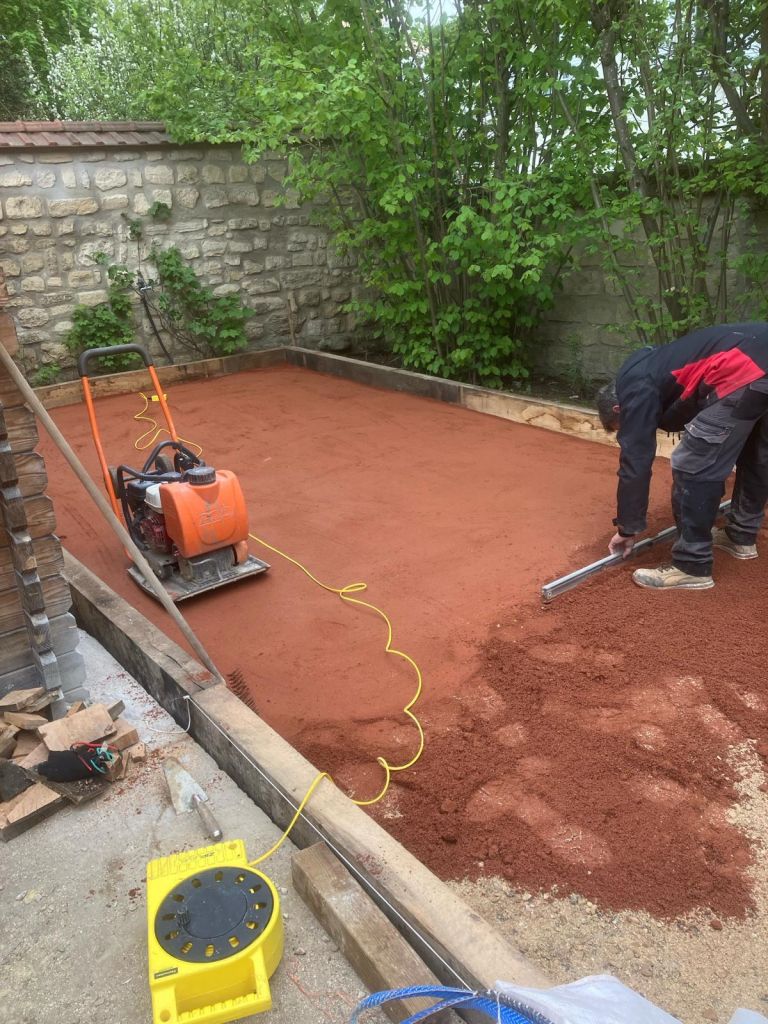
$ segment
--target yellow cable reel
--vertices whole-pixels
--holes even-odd
[[[147,873],[149,976],[154,1024],[225,1024],[272,1008],[269,980],[282,958],[284,942],[283,926],[278,893],[270,878],[250,867],[243,840],[230,840],[219,844],[149,861]]]

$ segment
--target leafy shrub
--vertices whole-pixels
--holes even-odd
[[[248,341],[243,325],[253,313],[233,295],[215,297],[211,289],[201,284],[192,268],[186,263],[176,246],[163,250],[153,247],[149,257],[158,269],[159,280],[149,282],[152,286],[148,299],[178,347],[204,357],[230,354],[247,347]],[[124,265],[110,264],[106,254],[95,254],[94,261],[105,267],[109,283],[107,301],[94,306],[77,305],[72,313],[73,326],[66,337],[65,344],[74,357],[88,349],[134,343],[136,330],[133,299],[135,284],[134,272]],[[141,365],[140,357],[133,354],[102,357],[98,362],[100,372],[121,372]],[[140,223],[130,220],[129,225],[138,241],[141,236]]]
[[[163,250],[153,246],[149,257],[157,268],[159,288],[154,301],[163,318],[163,324],[174,336],[178,343],[204,357],[231,354],[247,347],[248,340],[243,327],[252,313],[235,295],[214,296],[212,289],[201,284],[194,271],[184,260],[178,248],[172,246]]]
[[[398,354],[406,368],[498,388],[528,378],[533,330],[553,302],[562,272],[570,264],[572,248],[588,229],[588,219],[562,197],[574,184],[546,172],[491,183],[471,205],[462,205],[455,214],[447,215],[444,236],[427,245],[424,276],[399,273],[394,257],[397,244],[397,221],[375,228],[379,244],[371,255],[361,254],[364,275],[377,289],[373,297],[355,302],[351,307],[370,323],[372,332]],[[339,240],[357,248],[362,225],[356,225],[348,234],[341,233]],[[381,259],[391,247],[392,260]]]
[[[59,364],[54,362],[54,363],[38,366],[29,376],[29,382],[34,387],[43,387],[57,383],[61,375],[62,370]]]
[[[105,267],[109,283],[107,301],[93,306],[76,305],[72,317],[73,325],[65,339],[65,344],[72,355],[76,357],[86,350],[98,347],[110,347],[134,342],[135,329],[131,296],[132,272],[125,267],[108,263],[108,256],[101,253],[94,256],[94,261]],[[134,354],[122,354],[99,358],[98,364],[100,372],[119,372],[137,367],[140,363],[139,357]]]

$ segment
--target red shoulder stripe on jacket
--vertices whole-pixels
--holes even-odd
[[[740,349],[733,348],[690,363],[677,370],[673,370],[672,374],[683,389],[681,399],[688,399],[703,384],[712,388],[720,400],[737,390],[765,376],[765,371]]]

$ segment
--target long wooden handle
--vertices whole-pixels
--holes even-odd
[[[4,345],[0,342],[0,361],[5,367],[27,403],[41,422],[93,501],[140,571],[164,608],[172,618],[200,660],[218,682],[225,682],[205,648],[177,608],[156,576],[146,559],[112,509],[101,491],[95,483],[16,365]]]
[[[223,833],[212,812],[204,801],[198,795],[193,795],[193,802],[205,829],[207,835],[216,842],[223,840]]]

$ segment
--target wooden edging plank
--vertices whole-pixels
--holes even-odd
[[[524,396],[468,384],[456,382],[325,352],[295,347],[285,347],[285,358],[288,364],[344,378],[363,384],[459,405],[469,410],[544,429],[616,448],[615,436],[604,431],[596,411],[542,398]],[[668,459],[675,440],[663,432],[657,432],[657,454]]]
[[[439,979],[432,973],[349,872],[324,843],[319,842],[295,853],[292,859],[292,878],[294,887],[339,948],[365,986],[372,992],[420,985],[435,986],[440,984]],[[423,998],[392,1001],[381,1009],[396,1024],[425,1007]],[[436,1024],[447,1024],[458,1019],[452,1014],[442,1013],[429,1018]]]
[[[288,364],[344,378],[367,385],[403,392],[452,404],[463,404],[463,394],[470,386],[462,383],[402,369],[316,350],[297,347],[286,347],[285,357]]]
[[[244,352],[227,356],[170,365],[157,365],[156,369],[161,383],[168,385],[203,379],[211,379],[246,370],[259,369],[285,363],[284,351],[282,347]],[[93,377],[90,383],[95,397],[105,397],[137,392],[151,387],[146,369]],[[36,393],[47,409],[78,403],[82,400],[82,386],[79,379],[36,389]]]
[[[74,558],[65,551],[66,571],[73,593],[73,609],[79,624],[105,647],[181,725],[187,726],[190,702],[183,699],[189,693],[198,707],[191,710],[191,734],[228,774],[281,828],[288,825],[294,811],[281,792],[298,804],[314,778],[317,770],[224,686],[210,683],[207,671]],[[457,984],[455,972],[472,987],[489,988],[500,978],[523,985],[545,987],[552,983],[369,816],[331,784],[321,784],[292,833],[293,844],[303,848],[324,838],[354,871],[354,875],[436,975],[445,983]]]
[[[242,371],[286,364],[336,376],[366,385],[400,392],[460,406],[469,410],[552,431],[609,446],[616,446],[615,437],[603,431],[596,411],[533,396],[529,397],[449,380],[322,351],[287,345],[270,349],[244,352],[225,357],[157,367],[160,380],[167,385],[180,382],[215,378]],[[146,371],[138,370],[93,378],[92,385],[95,395],[104,397],[139,391],[147,387]],[[83,399],[79,380],[35,389],[47,409],[79,402]],[[657,439],[657,454],[668,459],[675,441],[667,435],[659,432]]]

